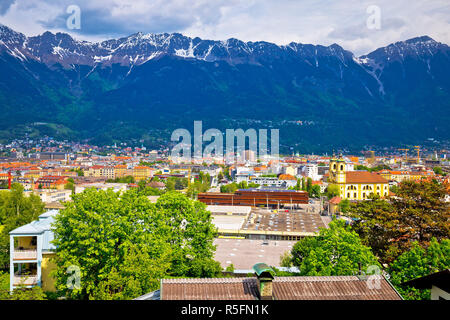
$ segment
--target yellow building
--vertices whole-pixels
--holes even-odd
[[[116,171],[115,167],[111,167],[96,165],[93,166],[88,168],[84,173],[86,177],[101,177],[109,179],[115,179],[116,175],[115,173]]]
[[[149,178],[152,177],[152,170],[150,167],[146,166],[137,166],[133,168],[133,177],[134,177],[136,181],[144,180]]]
[[[89,167],[85,172],[84,170],[84,175],[87,177],[102,177],[103,173],[104,166],[96,165]]]
[[[117,178],[121,178],[126,176],[127,174],[127,166],[125,165],[117,165],[113,168],[115,168],[115,177]]]
[[[372,194],[377,195],[383,198],[389,196],[389,186],[388,181],[379,174],[366,171],[346,171],[345,161],[342,159],[331,159],[330,162],[328,183],[337,185],[339,189],[339,195],[342,199],[355,200],[366,200]]]

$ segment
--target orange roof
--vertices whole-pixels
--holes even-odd
[[[346,183],[388,183],[388,181],[384,178],[378,174],[366,171],[348,171],[350,172],[346,172]]]
[[[279,180],[297,180],[294,176],[287,174],[282,174],[279,176]]]
[[[135,166],[134,169],[152,169],[146,166]]]
[[[254,167],[254,171],[261,171],[267,169],[267,167],[263,165],[263,166],[258,167]]]
[[[334,197],[331,199],[330,199],[329,203],[332,204],[336,204],[336,205],[340,203],[342,199],[340,198],[342,197],[336,196]]]

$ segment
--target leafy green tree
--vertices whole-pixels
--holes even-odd
[[[179,193],[175,192],[168,192],[159,198],[156,204],[156,211],[160,212],[164,218],[164,223],[169,229],[166,234],[169,238],[169,244],[173,251],[171,267],[169,273],[174,276],[202,276],[209,277],[213,276],[221,271],[220,264],[215,263],[213,259],[215,248],[213,241],[217,231],[212,222],[211,213],[206,210],[206,205],[198,201],[194,201]]]
[[[11,186],[11,191],[4,191],[0,192],[0,269],[8,268],[10,259],[10,239],[9,232],[19,227],[29,223],[37,219],[39,215],[43,213],[45,205],[42,202],[39,196],[32,194],[25,196],[23,191],[24,189],[22,185],[15,183]]]
[[[441,167],[434,167],[433,170],[435,174],[439,175],[443,175],[443,171]]]
[[[57,289],[65,294],[68,298],[87,299],[108,298],[114,299],[131,298],[146,293],[149,288],[156,288],[154,278],[166,272],[168,265],[166,256],[171,250],[167,237],[167,226],[162,222],[164,219],[161,212],[154,210],[154,207],[146,197],[141,195],[135,190],[131,190],[123,194],[116,193],[111,190],[103,191],[97,191],[93,189],[88,189],[83,192],[73,196],[73,202],[69,202],[66,207],[55,217],[55,230],[56,260],[57,268],[55,273]],[[71,274],[66,271],[71,266],[79,266],[81,279],[80,288],[69,289],[66,282]],[[149,269],[148,277],[137,286],[135,282],[130,282],[130,278],[141,279],[140,275],[144,272],[142,266],[149,266],[149,258],[157,265]],[[122,285],[117,287],[119,280],[123,280]],[[136,262],[131,265],[126,263]]]
[[[298,178],[297,181],[296,186],[292,189],[299,191],[301,190],[302,186],[302,182],[300,178]]]
[[[306,190],[311,196],[312,186],[312,180],[311,178],[307,178],[306,186]]]
[[[340,212],[345,214],[345,213],[349,212],[350,208],[350,201],[347,199],[343,199],[339,204],[339,208]]]
[[[164,278],[165,272],[170,266],[169,258],[170,250],[161,254],[158,258],[151,257],[145,245],[141,245],[131,244],[127,249],[124,256],[124,260],[120,268],[113,267],[107,278],[99,284],[98,290],[94,291],[92,298],[98,300],[125,300],[156,290],[159,286],[159,279]]]
[[[235,268],[233,264],[231,264],[225,268],[225,271],[228,272],[234,272]]]
[[[238,189],[238,185],[236,183],[232,183],[227,185],[222,185],[220,188],[220,192],[223,193],[233,193]]]
[[[75,192],[75,187],[74,180],[73,178],[69,178],[67,183],[66,183],[64,188],[67,190],[71,190],[73,195]]]
[[[307,190],[306,185],[305,179],[302,177],[301,182],[301,189],[302,191],[306,191]]]
[[[414,242],[410,250],[403,253],[390,265],[389,270],[391,277],[391,282],[405,299],[411,300],[426,299],[430,299],[430,290],[422,290],[400,285],[404,282],[428,275],[440,271],[450,268],[450,239],[443,239],[440,244],[434,237],[427,248],[421,247],[418,242]]]
[[[74,195],[73,200],[55,219],[55,237],[57,269],[55,273],[57,289],[70,298],[85,299],[130,299],[158,288],[160,279],[166,276],[183,277],[208,277],[218,275],[221,270],[220,265],[213,258],[215,248],[213,241],[216,230],[211,220],[211,216],[204,204],[190,199],[178,192],[169,192],[162,195],[154,205],[137,188],[121,194],[110,191],[87,189],[82,193]],[[67,287],[67,281],[71,275],[66,271],[69,266],[79,266],[81,279],[80,288],[71,289]]]
[[[399,189],[397,185],[394,185],[390,187],[389,190],[393,193],[395,194],[399,192],[398,191]]]
[[[338,185],[333,184],[329,184],[331,185],[328,185],[326,192],[325,192],[329,200],[336,196],[339,196],[339,189]]]
[[[350,275],[359,273],[361,271],[366,271],[369,266],[374,265],[379,265],[377,260],[370,248],[364,245],[356,232],[352,231],[350,226],[346,225],[345,221],[341,220],[333,220],[329,225],[329,229],[321,228],[318,236],[314,237],[307,237],[302,239],[295,244],[291,252],[293,265],[299,267],[301,275],[320,276],[343,275]]]
[[[309,193],[309,197],[314,198],[320,198],[321,193],[320,190],[320,186],[318,185],[312,185],[312,187],[310,189]]]

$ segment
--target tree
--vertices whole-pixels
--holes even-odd
[[[433,169],[434,173],[438,175],[442,175],[444,174],[442,168],[440,167],[434,167]]]
[[[190,199],[178,192],[169,192],[161,196],[156,204],[152,204],[138,189],[133,189],[121,194],[109,190],[105,191],[92,189],[88,189],[81,193],[73,196],[73,201],[66,206],[55,219],[56,270],[55,275],[57,288],[69,298],[88,299],[130,299],[158,288],[160,279],[165,276],[204,277],[214,276],[221,270],[219,264],[213,260],[214,250],[213,240],[216,231],[210,214],[204,204]],[[81,278],[80,288],[71,289],[67,287],[67,282],[71,274],[66,271],[69,266],[78,266]]]
[[[69,178],[67,183],[66,183],[64,188],[67,190],[71,190],[73,195],[75,192],[75,187],[74,180],[73,178]]]
[[[312,187],[310,189],[309,193],[309,197],[314,198],[319,198],[321,194],[320,190],[320,186],[318,185],[312,185]]]
[[[450,227],[448,223],[450,216],[450,204],[445,201],[446,190],[444,185],[433,182],[421,181],[417,183],[412,181],[405,181],[400,184],[397,194],[388,202],[375,197],[371,200],[357,203],[352,206],[350,217],[355,219],[354,227],[367,244],[371,246],[383,262],[392,262],[397,256],[410,249],[412,241],[418,241],[420,245],[426,246],[434,236],[439,241],[450,236]]]
[[[306,185],[304,177],[302,177],[301,180],[301,189],[302,191],[306,191]]]
[[[427,248],[421,247],[417,241],[413,243],[410,250],[403,253],[393,262],[389,268],[389,272],[391,276],[391,282],[405,299],[430,299],[430,290],[422,290],[400,285],[404,282],[428,275],[437,272],[450,268],[450,239],[443,239],[440,244],[434,237]]]
[[[397,185],[392,185],[389,189],[391,192],[395,194],[398,193],[398,189],[399,189]]]
[[[345,213],[349,212],[350,206],[350,201],[347,199],[343,199],[339,204],[339,210],[340,212],[345,214]]]
[[[339,196],[339,189],[338,185],[333,184],[329,184],[331,185],[328,185],[326,192],[328,199],[331,199],[336,196]]]
[[[311,192],[312,184],[312,180],[311,178],[307,178],[306,186],[306,190],[309,194]]]
[[[127,176],[123,177],[118,177],[114,179],[107,179],[106,182],[113,183],[126,183],[130,184],[131,183],[135,183],[135,178],[132,176]]]
[[[9,267],[10,255],[10,239],[9,232],[19,227],[38,219],[39,215],[43,213],[45,205],[42,202],[39,196],[32,194],[25,196],[23,192],[23,186],[14,182],[11,187],[11,191],[4,191],[0,192],[0,226],[4,226],[0,230],[0,270]]]
[[[169,273],[174,276],[212,277],[221,271],[220,264],[217,264],[213,259],[215,248],[213,241],[217,231],[212,222],[211,213],[206,210],[206,205],[198,201],[194,201],[179,193],[175,192],[168,192],[159,198],[156,204],[156,211],[160,212],[164,218],[163,222],[169,229],[167,232],[170,246],[173,250],[171,267]]]
[[[107,298],[116,299],[134,298],[138,295],[147,293],[149,289],[155,289],[156,277],[166,272],[169,260],[166,256],[171,252],[167,237],[167,227],[163,222],[162,213],[158,212],[146,197],[141,195],[135,190],[131,190],[123,194],[116,193],[111,190],[102,190],[88,189],[83,192],[73,196],[73,202],[69,202],[66,206],[55,218],[55,230],[56,260],[57,268],[55,273],[57,289],[65,294],[68,298],[89,299]],[[72,274],[67,272],[69,266],[75,266],[79,268],[81,278],[80,287],[72,290],[66,286]],[[141,275],[148,266],[148,277],[143,281]],[[133,278],[142,280],[137,283],[129,280]],[[156,266],[148,264],[150,259]],[[119,287],[119,280],[124,280]]]
[[[299,267],[301,275],[320,276],[343,275],[350,275],[359,273],[361,271],[366,271],[369,266],[374,265],[379,265],[377,260],[370,248],[364,245],[356,232],[352,231],[350,227],[342,220],[333,220],[329,225],[329,229],[321,228],[317,237],[306,237],[297,242],[294,246],[291,252],[293,265]]]

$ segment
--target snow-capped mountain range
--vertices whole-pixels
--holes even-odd
[[[187,37],[178,33],[149,34],[137,33],[123,38],[94,43],[76,40],[67,34],[46,32],[39,36],[29,37],[0,24],[0,108],[8,106],[0,117],[0,127],[9,125],[13,117],[19,125],[40,116],[42,121],[50,117],[53,122],[64,124],[75,130],[85,130],[91,135],[91,127],[85,128],[86,121],[99,124],[130,121],[134,130],[139,122],[156,121],[160,124],[169,119],[181,122],[203,117],[211,119],[246,118],[314,119],[315,123],[328,120],[327,126],[343,126],[342,132],[352,126],[361,125],[367,132],[366,142],[377,132],[388,130],[394,135],[417,130],[417,135],[436,134],[450,138],[448,123],[450,119],[450,47],[425,36],[394,43],[359,57],[336,44],[328,46],[294,43],[282,46],[266,42],[244,42],[237,39],[218,41]],[[38,114],[29,113],[41,103]],[[393,119],[410,119],[398,125]],[[370,117],[375,122],[365,123],[364,117]],[[346,132],[344,140],[355,134]],[[26,99],[17,99],[24,91]],[[333,113],[333,118],[323,117]]]
[[[40,36],[28,37],[5,26],[0,24],[0,47],[20,59],[36,59],[49,65],[59,63],[66,67],[78,64],[92,66],[96,64],[110,65],[116,63],[123,65],[138,65],[165,55],[170,55],[188,59],[196,59],[209,62],[226,61],[232,64],[251,63],[257,64],[279,59],[301,59],[313,66],[318,66],[320,58],[333,56],[341,60],[343,64],[352,59],[357,63],[370,67],[387,58],[387,61],[401,60],[407,55],[415,55],[422,58],[440,51],[444,51],[448,53],[449,47],[426,36],[416,38],[396,43],[380,49],[361,57],[356,57],[350,52],[335,44],[327,46],[304,44],[294,42],[281,46],[266,42],[245,42],[232,38],[225,41],[203,40],[199,38],[190,38],[178,33],[150,34],[137,33],[124,38],[108,40],[96,43],[73,39],[69,34],[46,32]]]

